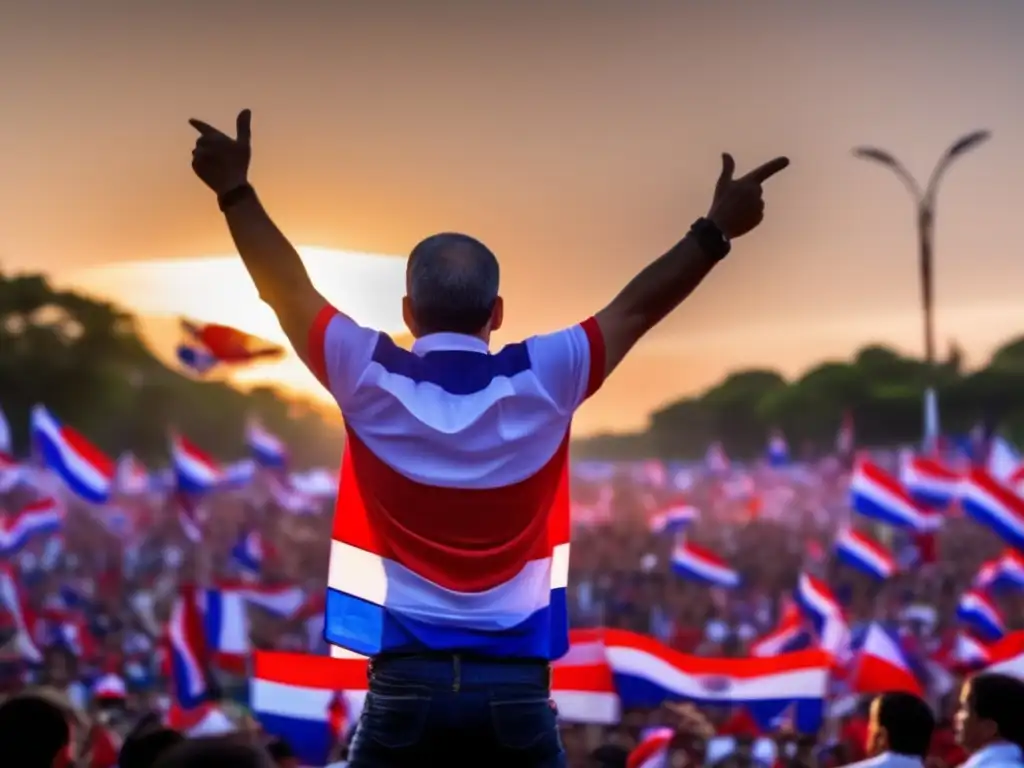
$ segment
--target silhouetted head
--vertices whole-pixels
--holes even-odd
[[[889,692],[877,696],[871,704],[868,731],[868,750],[872,757],[887,752],[922,758],[928,753],[935,725],[935,718],[927,703],[917,696],[904,692]]]
[[[72,731],[65,711],[58,705],[44,696],[33,694],[20,694],[7,699],[0,707],[0,752],[2,764],[27,768],[52,768],[70,761],[70,746]]]
[[[493,253],[479,241],[467,235],[455,233],[442,233],[426,238],[413,249],[407,262],[406,295],[403,301],[403,317],[414,338],[444,332],[476,336],[488,340],[490,333],[501,327],[503,306],[499,291],[499,264]]]
[[[973,753],[991,744],[999,742],[1010,742],[1024,749],[1024,682],[1014,677],[995,673],[981,673],[967,680],[961,688],[960,705],[955,717],[954,724],[959,742],[969,753]]]

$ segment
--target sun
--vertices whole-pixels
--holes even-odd
[[[174,347],[179,341],[177,318],[186,317],[199,321],[225,324],[287,346],[287,341],[270,308],[262,302],[238,255],[210,255],[181,259],[123,262],[89,267],[61,276],[61,281],[75,289],[113,301],[138,315],[144,335],[159,355],[171,359]],[[401,301],[405,288],[405,262],[403,258],[309,246],[297,247],[315,285],[330,302],[360,323],[389,333],[401,344],[409,341],[401,314]],[[235,372],[231,379],[241,384],[272,384],[325,398],[326,394],[293,353],[281,361]]]

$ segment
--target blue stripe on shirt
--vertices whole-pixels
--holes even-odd
[[[461,350],[435,350],[421,356],[397,346],[386,334],[380,334],[371,360],[389,372],[409,379],[417,383],[431,383],[453,395],[468,395],[483,391],[497,378],[511,378],[530,369],[531,363],[526,343],[509,344],[495,354]]]

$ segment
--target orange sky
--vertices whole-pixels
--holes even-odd
[[[639,425],[649,410],[745,364],[773,365],[791,373],[824,356],[840,356],[869,339],[920,349],[914,236],[908,195],[884,170],[850,159],[851,145],[883,144],[923,177],[949,141],[976,127],[992,128],[995,138],[952,170],[939,196],[937,300],[940,342],[955,335],[977,362],[1006,335],[1024,331],[1024,268],[1016,226],[1024,185],[1024,106],[1020,98],[1024,2],[938,0],[648,2],[476,3],[445,0],[354,4],[312,0],[300,4],[178,0],[174,3],[56,0],[17,6],[0,29],[4,121],[0,122],[0,255],[5,268],[44,270],[71,284],[96,265],[230,252],[230,242],[210,195],[191,177],[189,116],[228,124],[241,106],[254,109],[254,183],[286,232],[299,244],[403,255],[423,234],[462,229],[487,241],[503,260],[508,329],[499,341],[579,320],[602,306],[637,269],[674,242],[705,209],[722,150],[733,152],[742,168],[785,152],[794,163],[768,190],[767,222],[739,245],[698,294],[656,332],[582,412],[577,433]]]

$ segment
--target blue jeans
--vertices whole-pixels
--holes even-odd
[[[411,656],[380,658],[370,664],[369,690],[349,754],[349,768],[419,768],[462,765],[490,768],[565,768],[566,760],[557,729],[556,713],[550,702],[550,668],[540,661],[491,661],[452,656]]]

